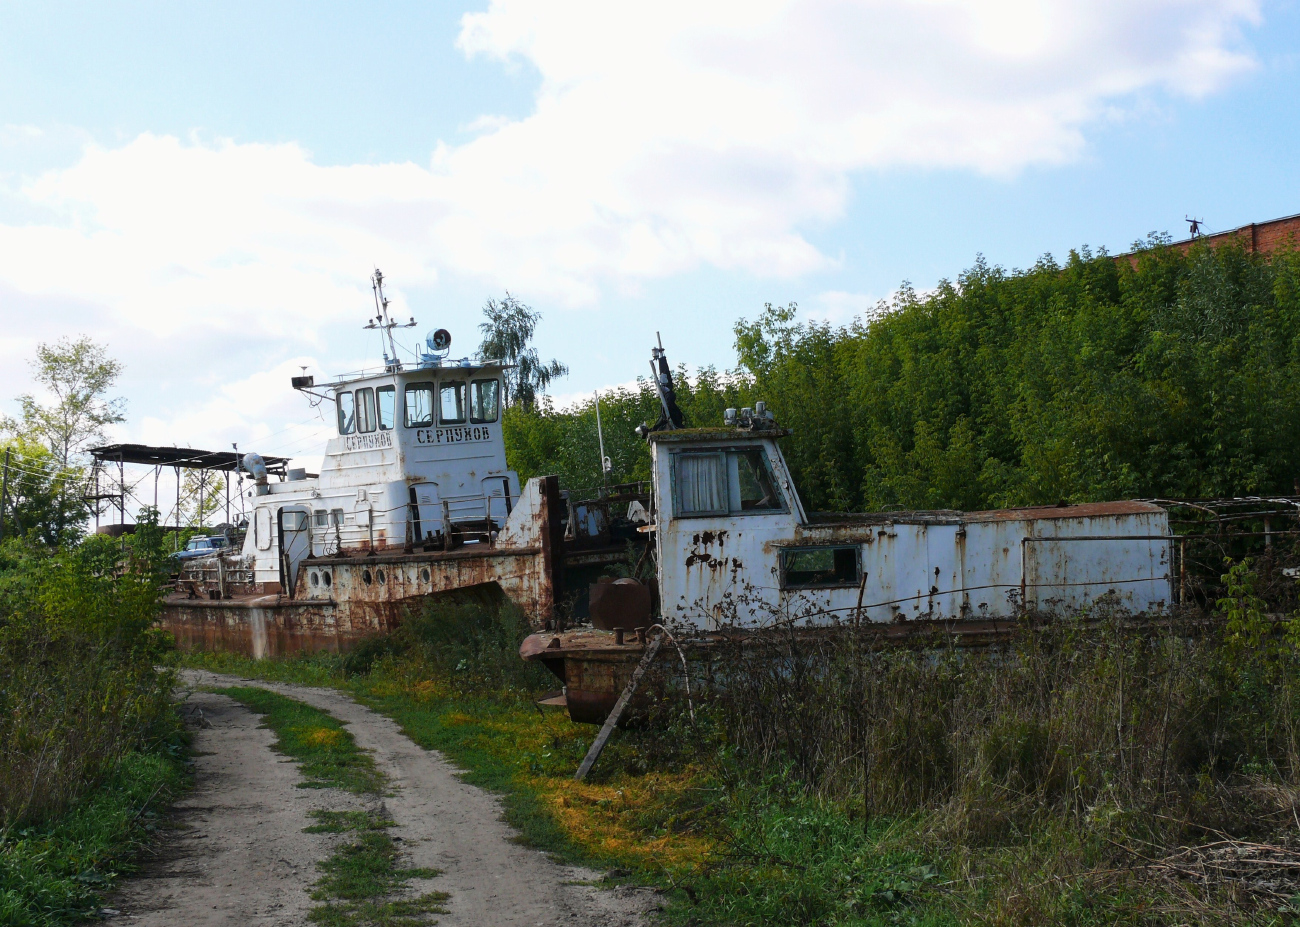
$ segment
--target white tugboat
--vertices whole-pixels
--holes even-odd
[[[507,465],[501,429],[504,364],[493,359],[448,359],[451,337],[444,329],[431,333],[415,365],[399,362],[391,331],[400,325],[391,320],[379,271],[373,277],[377,313],[366,327],[380,330],[385,342],[384,367],[343,376],[319,388],[312,377],[293,377],[293,387],[333,405],[338,433],[327,442],[319,476],[289,468],[277,482],[260,456],[252,452],[232,463],[253,480],[246,492],[247,522],[242,549],[185,562],[174,593],[166,601],[162,621],[183,646],[221,646],[259,656],[307,648],[338,647],[365,635],[392,629],[412,603],[436,594],[493,584],[519,605],[539,628],[553,620],[560,573],[563,513],[556,477],[535,478],[523,486]],[[99,456],[112,461],[114,447]]]

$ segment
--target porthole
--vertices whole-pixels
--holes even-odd
[[[421,580],[426,583],[430,581],[430,573],[428,567],[421,569]]]
[[[325,587],[329,587],[331,584],[331,574],[328,572],[323,572],[321,575],[322,583]]]
[[[372,584],[372,573],[367,569],[363,571],[362,578],[364,583],[368,585]]]
[[[386,576],[384,571],[381,569],[376,571],[376,577],[378,581],[381,585],[386,583]]]
[[[313,571],[310,574],[310,584],[314,587],[320,585],[320,576],[317,572]]]

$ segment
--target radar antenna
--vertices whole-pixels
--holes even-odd
[[[375,317],[369,320],[366,329],[377,329],[381,331],[383,339],[382,346],[386,368],[389,372],[403,369],[398,357],[392,333],[393,328],[411,328],[417,325],[412,315],[408,323],[402,324],[391,320],[388,311],[389,301],[383,292],[384,277],[377,267],[372,276],[372,289],[374,293],[376,312]]]

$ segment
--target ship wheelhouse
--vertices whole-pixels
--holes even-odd
[[[518,477],[507,465],[501,431],[504,366],[497,362],[473,363],[468,360],[344,375],[327,388],[334,410],[335,433],[327,442],[319,476],[293,471],[288,481],[263,487],[264,496],[249,492],[255,509],[243,552],[254,559],[258,582],[293,586],[301,560],[352,551],[408,550],[417,545],[450,548],[453,535],[468,534],[486,540],[503,527],[520,493]]]

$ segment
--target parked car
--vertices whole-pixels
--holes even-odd
[[[190,539],[186,548],[173,554],[172,559],[179,561],[185,561],[211,555],[227,547],[227,539],[222,536],[195,536]]]

